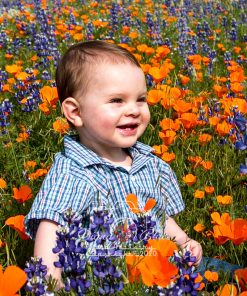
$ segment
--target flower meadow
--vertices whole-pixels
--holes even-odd
[[[2,0],[0,6],[0,219],[0,295],[94,295],[247,295],[247,85],[246,81],[247,49],[247,4],[245,0],[227,1],[166,0],[162,1],[137,0],[133,1],[19,0],[8,1]],[[182,253],[172,241],[156,235],[153,229],[155,222],[149,212],[156,204],[151,196],[144,209],[139,209],[135,196],[123,196],[132,212],[136,213],[137,219],[129,229],[124,224],[120,230],[111,231],[112,220],[110,211],[99,207],[93,212],[88,230],[82,227],[80,216],[68,210],[65,214],[69,227],[59,231],[57,245],[53,251],[60,256],[56,266],[63,268],[64,289],[55,292],[53,279],[46,279],[46,268],[42,263],[42,258],[32,258],[33,243],[25,233],[23,221],[52,163],[55,153],[62,149],[63,135],[71,132],[68,124],[61,114],[54,77],[56,66],[61,55],[69,46],[77,42],[98,39],[116,43],[132,52],[140,63],[145,74],[148,87],[148,101],[152,118],[146,131],[140,140],[154,148],[155,154],[170,164],[177,176],[187,209],[176,217],[179,224],[190,236],[202,244],[205,256],[218,258],[243,267],[234,274],[234,285],[225,272],[219,273],[209,270],[202,276],[190,264],[194,259],[189,252]],[[94,253],[87,256],[95,241],[97,246]]]

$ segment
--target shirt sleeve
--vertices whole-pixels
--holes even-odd
[[[184,210],[185,206],[177,179],[177,178],[174,172],[168,164],[161,160],[160,159],[161,171],[160,179],[161,185],[161,190],[163,194],[166,201],[166,215],[171,216],[175,215]]]
[[[89,184],[84,181],[69,174],[55,174],[51,176],[47,175],[47,177],[44,181],[39,192],[36,197],[33,203],[31,210],[25,218],[25,225],[26,233],[34,240],[40,221],[43,219],[47,219],[62,225],[66,224],[63,219],[63,213],[70,208],[74,211],[81,213],[87,210],[87,208],[90,203],[92,199],[93,193],[91,188]]]

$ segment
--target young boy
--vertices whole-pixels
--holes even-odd
[[[196,264],[200,263],[202,256],[202,249],[200,244],[187,236],[171,217],[184,209],[184,205],[176,178],[169,165],[152,153],[152,148],[137,141],[146,129],[150,119],[150,115],[147,100],[147,91],[144,73],[134,56],[125,49],[116,45],[102,41],[91,41],[83,43],[79,43],[69,48],[59,63],[56,74],[56,82],[63,113],[69,122],[77,131],[79,137],[65,136],[64,141],[64,151],[57,154],[54,162],[34,202],[31,210],[26,219],[26,231],[35,241],[34,255],[42,257],[51,274],[58,279],[61,271],[55,268],[53,264],[57,256],[52,252],[55,242],[58,225],[65,225],[61,215],[70,207],[74,211],[82,213],[90,212],[94,207],[99,205],[98,200],[106,207],[112,209],[115,220],[123,223],[127,219],[135,218],[125,201],[126,196],[130,193],[134,193],[138,198],[138,203],[141,209],[150,197],[156,199],[156,205],[152,210],[152,217],[157,223],[159,230],[163,226],[163,230],[168,237],[174,238],[178,245],[190,249],[192,253],[197,259]],[[166,217],[165,228],[160,222],[165,213]]]

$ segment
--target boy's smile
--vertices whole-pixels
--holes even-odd
[[[123,148],[128,148],[135,144],[137,140],[144,132],[150,119],[149,109],[146,100],[147,92],[144,74],[142,70],[135,65],[127,61],[111,63],[110,61],[105,61],[93,66],[91,75],[86,94],[79,99],[80,109],[81,126],[77,126],[81,143],[95,152],[99,155],[110,160],[113,158],[116,160],[123,156]]]

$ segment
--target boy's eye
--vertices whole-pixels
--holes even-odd
[[[121,103],[123,100],[120,98],[114,98],[110,100],[110,103]]]
[[[147,98],[145,97],[140,97],[138,100],[138,102],[146,102],[147,100]]]

